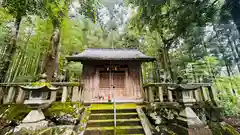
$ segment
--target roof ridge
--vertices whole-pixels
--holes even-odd
[[[86,50],[140,50],[136,48],[137,49],[131,48],[86,48]]]

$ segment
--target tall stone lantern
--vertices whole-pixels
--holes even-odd
[[[168,90],[175,91],[177,94],[177,101],[181,106],[180,112],[177,118],[176,117],[177,122],[172,126],[175,132],[182,135],[212,135],[211,131],[208,127],[208,126],[203,123],[192,109],[191,107],[196,101],[193,97],[192,92],[200,88],[200,87],[195,85],[189,84],[178,84],[176,87],[172,88],[168,88]]]
[[[42,78],[38,81],[40,82],[39,84],[37,83],[35,84],[36,86],[20,86],[23,91],[29,92],[29,99],[24,101],[24,105],[25,104],[31,109],[32,109],[27,116],[23,119],[22,124],[21,124],[14,130],[17,131],[21,129],[21,128],[25,128],[29,130],[37,130],[42,128],[47,127],[48,123],[49,122],[45,120],[45,117],[42,111],[42,109],[43,109],[49,106],[52,102],[52,101],[47,99],[48,97],[48,93],[54,91],[60,90],[62,88],[57,88],[46,83],[46,75],[44,74],[40,77]],[[40,86],[37,86],[38,84]]]

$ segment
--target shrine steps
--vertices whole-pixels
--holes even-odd
[[[95,104],[90,107],[91,112],[84,135],[114,135],[114,111],[112,107],[112,105],[97,105]],[[117,135],[145,135],[145,133],[138,114],[136,110],[136,104],[124,104],[120,105],[117,105],[116,114],[116,126],[117,124],[116,131]]]

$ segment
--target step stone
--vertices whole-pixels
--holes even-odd
[[[87,128],[84,134],[85,135],[113,135],[114,133],[114,128],[113,126],[111,127],[95,127]],[[117,129],[117,133],[118,135],[121,134],[144,134],[144,130],[143,130],[142,126],[118,126]]]
[[[110,120],[89,120],[88,123],[87,127],[99,127],[110,126],[114,126],[114,120],[112,119],[108,119]],[[116,122],[117,126],[134,126],[138,125],[141,126],[141,122],[140,119],[117,119]]]
[[[137,115],[139,113],[135,112],[132,112],[128,113],[116,113],[119,115],[135,115],[136,114]],[[114,115],[114,113],[101,113],[99,114],[90,114],[93,115],[97,116],[102,115]]]
[[[103,120],[110,119],[114,119],[114,114],[112,113],[104,113],[100,114],[91,114],[89,120]],[[136,113],[117,113],[116,116],[117,119],[129,119],[138,118],[138,114]]]
[[[91,114],[107,113],[114,113],[114,110],[112,109],[102,109],[100,110],[91,110]],[[125,113],[136,112],[136,109],[118,109],[117,108],[116,113]]]

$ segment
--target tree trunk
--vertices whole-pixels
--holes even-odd
[[[60,39],[60,30],[59,23],[57,21],[53,21],[53,31],[51,39],[51,45],[50,45],[48,50],[49,50],[46,55],[45,59],[43,63],[43,73],[46,73],[47,77],[48,82],[49,81],[52,81],[56,76],[54,75],[56,71],[57,67],[58,50]]]
[[[175,81],[175,77],[172,69],[172,65],[170,59],[169,53],[169,49],[166,49],[166,58],[168,66],[168,70],[170,77],[172,80],[173,83]]]
[[[240,35],[240,13],[239,15],[240,9],[240,4],[239,0],[231,0],[232,4],[231,7],[232,5],[231,10],[231,14],[234,22],[237,27],[237,29]]]
[[[233,43],[230,38],[228,34],[228,41],[230,45],[231,50],[233,55],[234,61],[237,66],[238,69],[238,73],[240,73],[240,67],[238,63],[238,58],[235,52]]]
[[[161,67],[163,70],[164,74],[162,80],[163,78],[163,82],[165,82],[167,78],[167,73],[166,68],[167,70],[167,65],[165,57],[166,55],[164,53],[164,49],[162,48],[160,48],[158,52],[159,54],[158,53],[160,64],[161,62]]]
[[[164,82],[166,82],[166,80],[170,81],[168,77],[170,76],[172,80],[173,78],[173,74],[171,69],[170,60],[168,52],[168,49],[164,48],[160,48],[162,49],[159,49],[159,59],[161,62],[162,68],[164,71]]]
[[[13,27],[11,36],[10,41],[7,47],[5,57],[2,58],[4,58],[3,67],[1,71],[0,72],[0,82],[4,82],[7,74],[7,70],[8,70],[10,66],[12,61],[13,61],[13,58],[17,49],[17,44],[16,44],[19,32],[21,20],[22,20],[22,16],[21,15],[17,15],[16,19],[15,20],[14,27]]]

